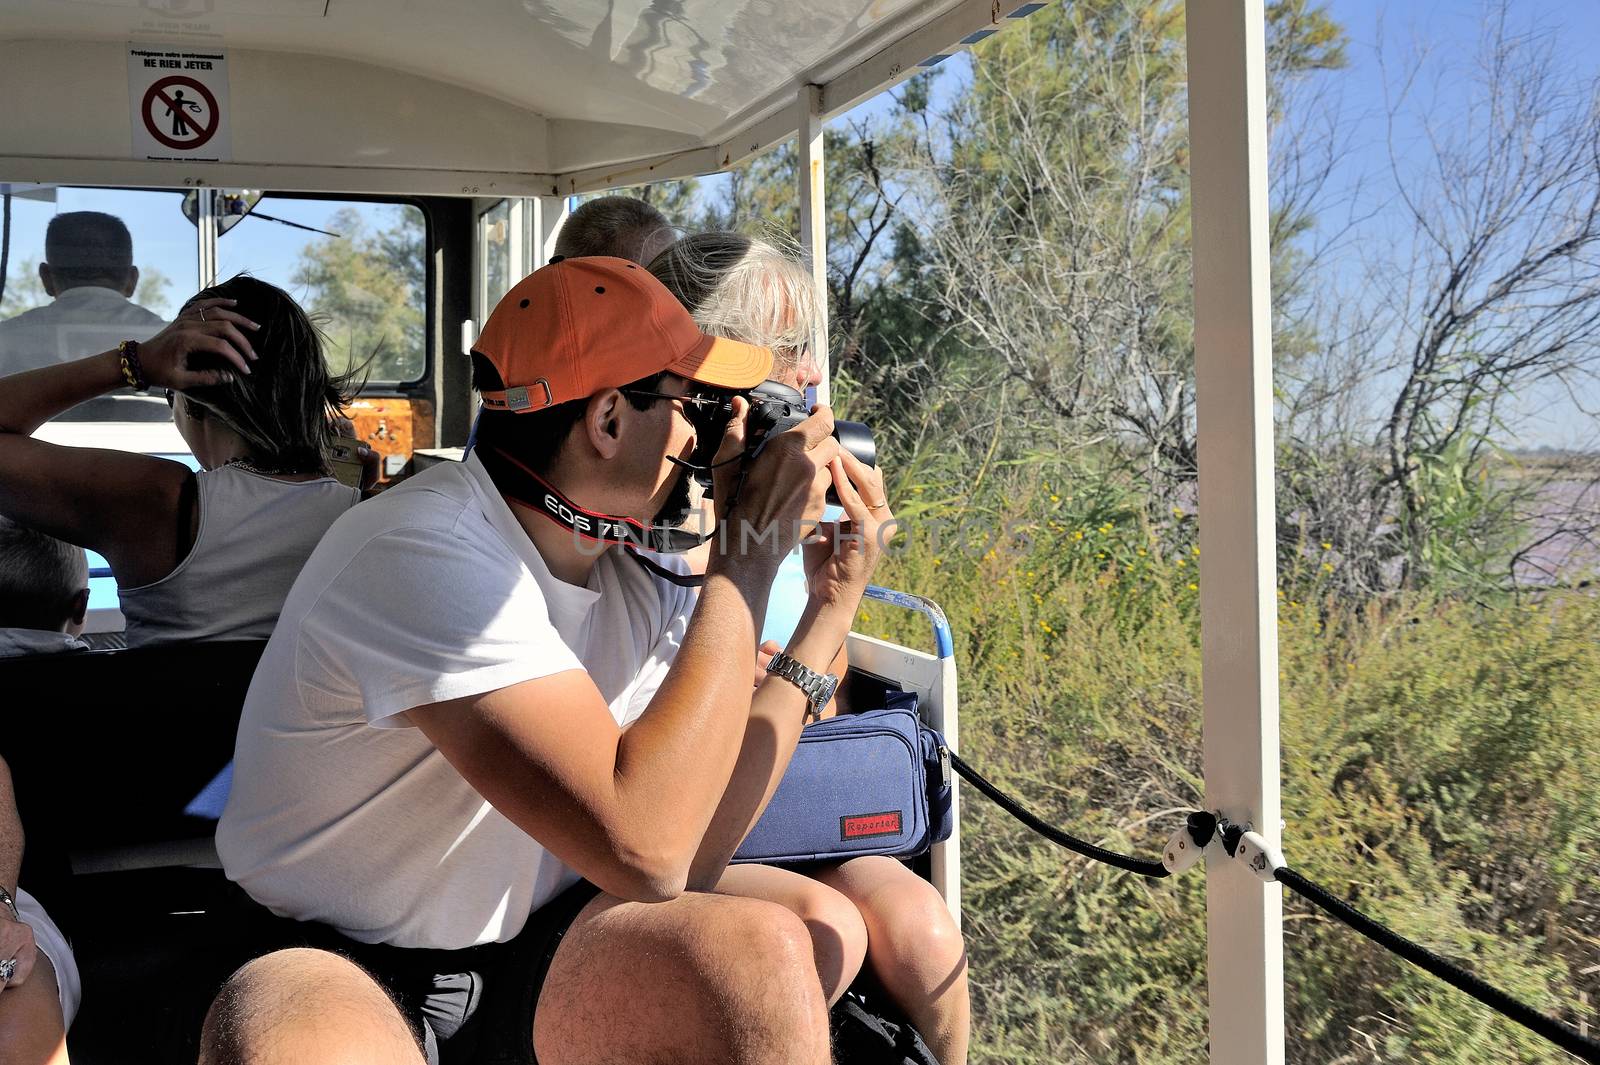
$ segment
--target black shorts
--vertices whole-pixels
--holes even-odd
[[[249,899],[241,889],[233,889],[239,914],[253,925],[251,939],[256,955],[293,947],[313,947],[338,953],[361,965],[383,986],[401,1009],[430,1065],[537,1065],[532,1044],[533,1014],[550,963],[565,933],[585,905],[599,893],[596,886],[581,880],[535,911],[512,940],[455,950],[412,948],[359,943],[322,924],[279,918]]]

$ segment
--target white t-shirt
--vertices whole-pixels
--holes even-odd
[[[0,376],[70,361],[115,348],[120,341],[129,339],[143,342],[167,324],[160,316],[132,302],[113,289],[90,285],[66,289],[50,303],[24,312],[0,322]]]
[[[406,710],[573,669],[586,669],[621,726],[643,713],[679,650],[694,594],[650,574],[616,550],[601,556],[584,588],[555,579],[474,455],[462,464],[440,464],[344,514],[330,529],[295,582],[250,687],[240,722],[233,787],[216,835],[227,875],[277,914],[329,924],[357,941],[447,949],[512,938],[534,910],[576,881],[578,875],[490,806],[409,721]]]

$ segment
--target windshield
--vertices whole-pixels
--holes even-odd
[[[9,239],[2,250],[6,266],[0,301],[0,375],[73,360],[113,348],[122,340],[143,340],[160,330],[198,285],[195,229],[181,213],[182,192],[40,186],[9,187]],[[124,391],[95,399],[61,415],[39,435],[57,442],[147,451],[186,452],[161,398]],[[107,423],[136,426],[127,445],[104,432]]]

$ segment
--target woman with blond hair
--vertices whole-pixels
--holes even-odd
[[[894,858],[869,856],[811,869],[806,874],[760,865],[731,866],[716,890],[778,903],[800,916],[811,931],[817,965],[832,1004],[846,989],[864,963],[917,1028],[943,1065],[962,1065],[968,1054],[970,1011],[964,942],[945,903],[932,886]],[[810,350],[814,326],[822,313],[810,274],[795,252],[735,233],[710,232],[684,238],[657,255],[648,268],[688,308],[703,332],[769,348],[775,356],[771,380],[802,390],[822,381],[826,354]],[[811,591],[798,552],[785,563],[773,585],[762,648],[762,662],[784,648]],[[842,647],[831,672],[842,676],[844,666]]]

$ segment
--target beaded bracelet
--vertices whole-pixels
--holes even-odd
[[[121,372],[128,386],[136,391],[143,392],[148,391],[149,383],[144,375],[138,355],[139,343],[132,340],[124,340],[118,344],[119,362]]]

